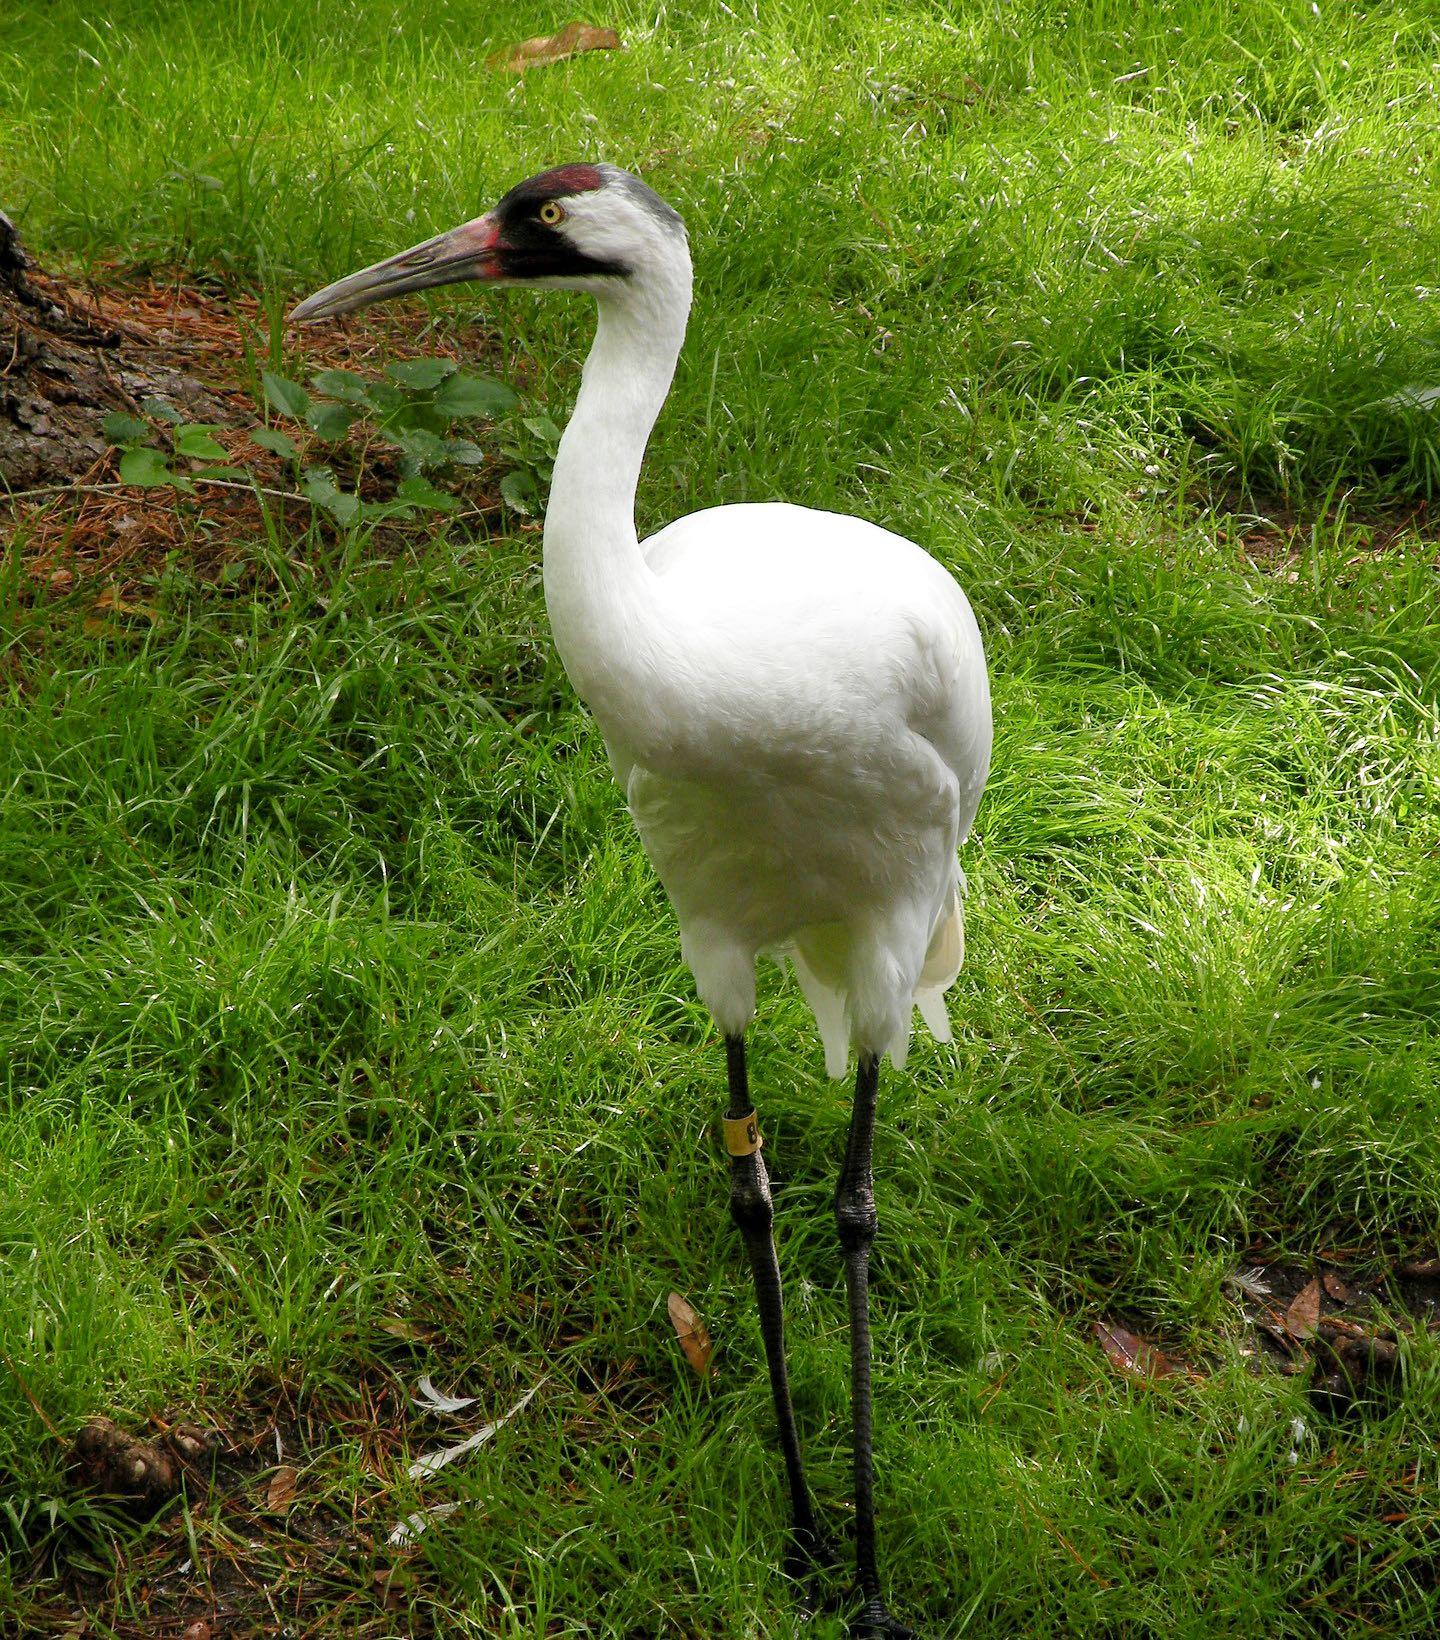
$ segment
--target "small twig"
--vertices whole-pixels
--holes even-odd
[[[75,483],[58,483],[18,492],[0,490],[0,500],[14,502],[49,495],[93,494],[102,495],[140,488],[161,488],[170,486],[136,486],[120,481],[95,484]],[[319,506],[310,497],[298,492],[286,492],[264,486],[247,484],[237,481],[194,475],[188,481],[195,484],[207,484],[248,494],[258,493],[272,498],[303,503],[315,507]],[[447,515],[452,522],[486,516],[495,510],[494,505],[467,508]],[[384,521],[392,526],[406,522],[391,518]]]
[[[1044,1514],[1021,1498],[1019,1500],[1022,1513],[1033,1513],[1043,1527],[1055,1537],[1078,1566],[1103,1588],[1109,1589],[1113,1585],[1091,1566],[1058,1528]]]
[[[6,1352],[0,1350],[0,1358],[12,1374],[25,1397],[51,1436],[58,1440],[62,1438],[58,1429],[52,1421],[31,1389],[17,1365]]]
[[[104,494],[136,488],[156,488],[161,486],[136,486],[120,481],[99,484],[83,484],[57,483],[19,492],[5,491],[2,499],[12,502],[48,495],[73,494]],[[310,498],[298,492],[285,492],[263,486],[198,475],[188,478],[188,482],[196,484],[202,483],[251,494],[258,493],[275,498],[310,503]]]

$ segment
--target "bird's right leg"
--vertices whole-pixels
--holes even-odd
[[[727,1149],[731,1156],[731,1215],[744,1240],[752,1270],[782,1450],[791,1493],[793,1528],[792,1546],[786,1557],[786,1571],[801,1581],[819,1566],[833,1564],[834,1556],[819,1531],[803,1468],[784,1352],[781,1283],[773,1236],[773,1205],[767,1171],[760,1153],[758,1127],[749,1095],[744,1035],[726,1036],[729,1101],[725,1125]]]
[[[855,1640],[914,1640],[913,1631],[891,1616],[883,1601],[877,1568],[875,1524],[869,1280],[870,1249],[879,1225],[874,1196],[872,1155],[879,1082],[879,1055],[861,1052],[847,1151],[836,1195],[836,1223],[844,1254],[851,1330],[857,1566],[863,1609],[850,1632]]]

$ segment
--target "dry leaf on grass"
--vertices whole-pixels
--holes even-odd
[[[1350,1290],[1342,1279],[1333,1272],[1327,1272],[1323,1277],[1323,1285],[1325,1293],[1336,1302],[1342,1304],[1349,1304],[1351,1297]]]
[[[402,1610],[406,1602],[407,1589],[412,1583],[411,1576],[402,1563],[397,1563],[387,1568],[376,1569],[371,1575],[371,1586],[376,1596],[388,1610],[397,1611]]]
[[[266,1508],[274,1513],[285,1510],[294,1499],[297,1480],[297,1471],[291,1466],[280,1466],[273,1474],[267,1489],[266,1500]]]
[[[713,1344],[706,1325],[691,1304],[678,1292],[671,1292],[667,1301],[667,1310],[688,1364],[701,1378],[712,1375],[711,1359]]]
[[[621,39],[613,29],[583,23],[576,21],[568,24],[556,34],[531,38],[496,53],[487,60],[487,67],[520,74],[532,67],[552,64],[584,52],[622,49]]]
[[[392,1337],[406,1342],[425,1343],[432,1342],[434,1337],[433,1331],[413,1321],[399,1317],[386,1317],[378,1322],[379,1329]]]
[[[159,611],[151,604],[124,599],[115,585],[111,585],[102,590],[95,603],[95,610],[112,612],[124,616],[141,616],[153,623],[159,620]]]
[[[1321,1307],[1321,1286],[1318,1279],[1312,1279],[1292,1301],[1285,1314],[1285,1328],[1295,1339],[1308,1339],[1315,1335],[1319,1323]]]
[[[1157,1348],[1138,1335],[1116,1323],[1096,1321],[1094,1331],[1107,1357],[1114,1366],[1129,1376],[1148,1381],[1171,1375],[1176,1371],[1175,1364]]]

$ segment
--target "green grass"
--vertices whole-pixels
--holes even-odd
[[[1440,28],[1427,6],[988,6],[612,10],[629,48],[511,80],[483,66],[494,46],[567,20],[563,7],[149,4],[136,0],[101,22],[69,3],[0,22],[0,197],[49,260],[220,268],[279,310],[299,291],[476,211],[539,165],[595,154],[640,168],[685,212],[697,255],[698,311],[641,492],[642,528],[699,505],[775,495],[864,513],[927,544],[961,576],[987,635],[997,710],[996,770],[966,862],[973,889],[954,1050],[923,1044],[883,1091],[876,1284],[881,1544],[897,1608],[929,1635],[1428,1635],[1436,1596],[1436,1346],[1421,1332],[1395,1403],[1344,1422],[1312,1415],[1301,1380],[1251,1372],[1227,1277],[1256,1236],[1298,1258],[1341,1247],[1363,1262],[1433,1245],[1440,1228],[1440,621],[1434,537],[1409,510],[1440,476],[1434,421],[1390,396],[1440,379],[1433,98]],[[477,539],[447,528],[406,548],[315,536],[253,544],[253,572],[223,592],[172,563],[144,590],[157,622],[120,640],[86,630],[95,589],[37,594],[9,553],[0,730],[0,1343],[54,1423],[286,1405],[313,1433],[300,1496],[373,1534],[379,1546],[335,1567],[315,1632],[344,1634],[414,1490],[377,1436],[421,1371],[501,1409],[547,1372],[547,1386],[491,1446],[426,1485],[423,1500],[467,1499],[412,1550],[407,1617],[446,1634],[748,1637],[802,1632],[776,1562],[784,1512],[758,1337],[715,1135],[723,1063],[595,736],[549,649],[532,534]],[[847,1339],[829,1205],[847,1117],[792,987],[767,979],[753,1070],[778,1193],[793,1372],[817,1492],[832,1521],[847,1510]],[[20,1518],[0,1567],[0,1631],[44,1632],[30,1602],[60,1455],[14,1376],[0,1369],[0,1496]],[[574,300],[462,296],[435,309],[498,323],[505,366],[558,414],[573,393],[590,317]],[[1116,1379],[1088,1328],[1120,1315],[1202,1370],[1145,1391]],[[74,1502],[68,1536],[120,1568],[91,1632],[144,1621],[134,1546]],[[713,1384],[686,1376],[663,1307],[672,1286],[696,1303],[718,1340]],[[1294,521],[1286,553],[1253,567],[1237,545],[1252,512]],[[202,1506],[172,1559],[219,1565],[226,1528]]]

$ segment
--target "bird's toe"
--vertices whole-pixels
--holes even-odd
[[[892,1616],[880,1601],[868,1602],[862,1611],[852,1623],[849,1630],[850,1640],[916,1640],[915,1632]]]

